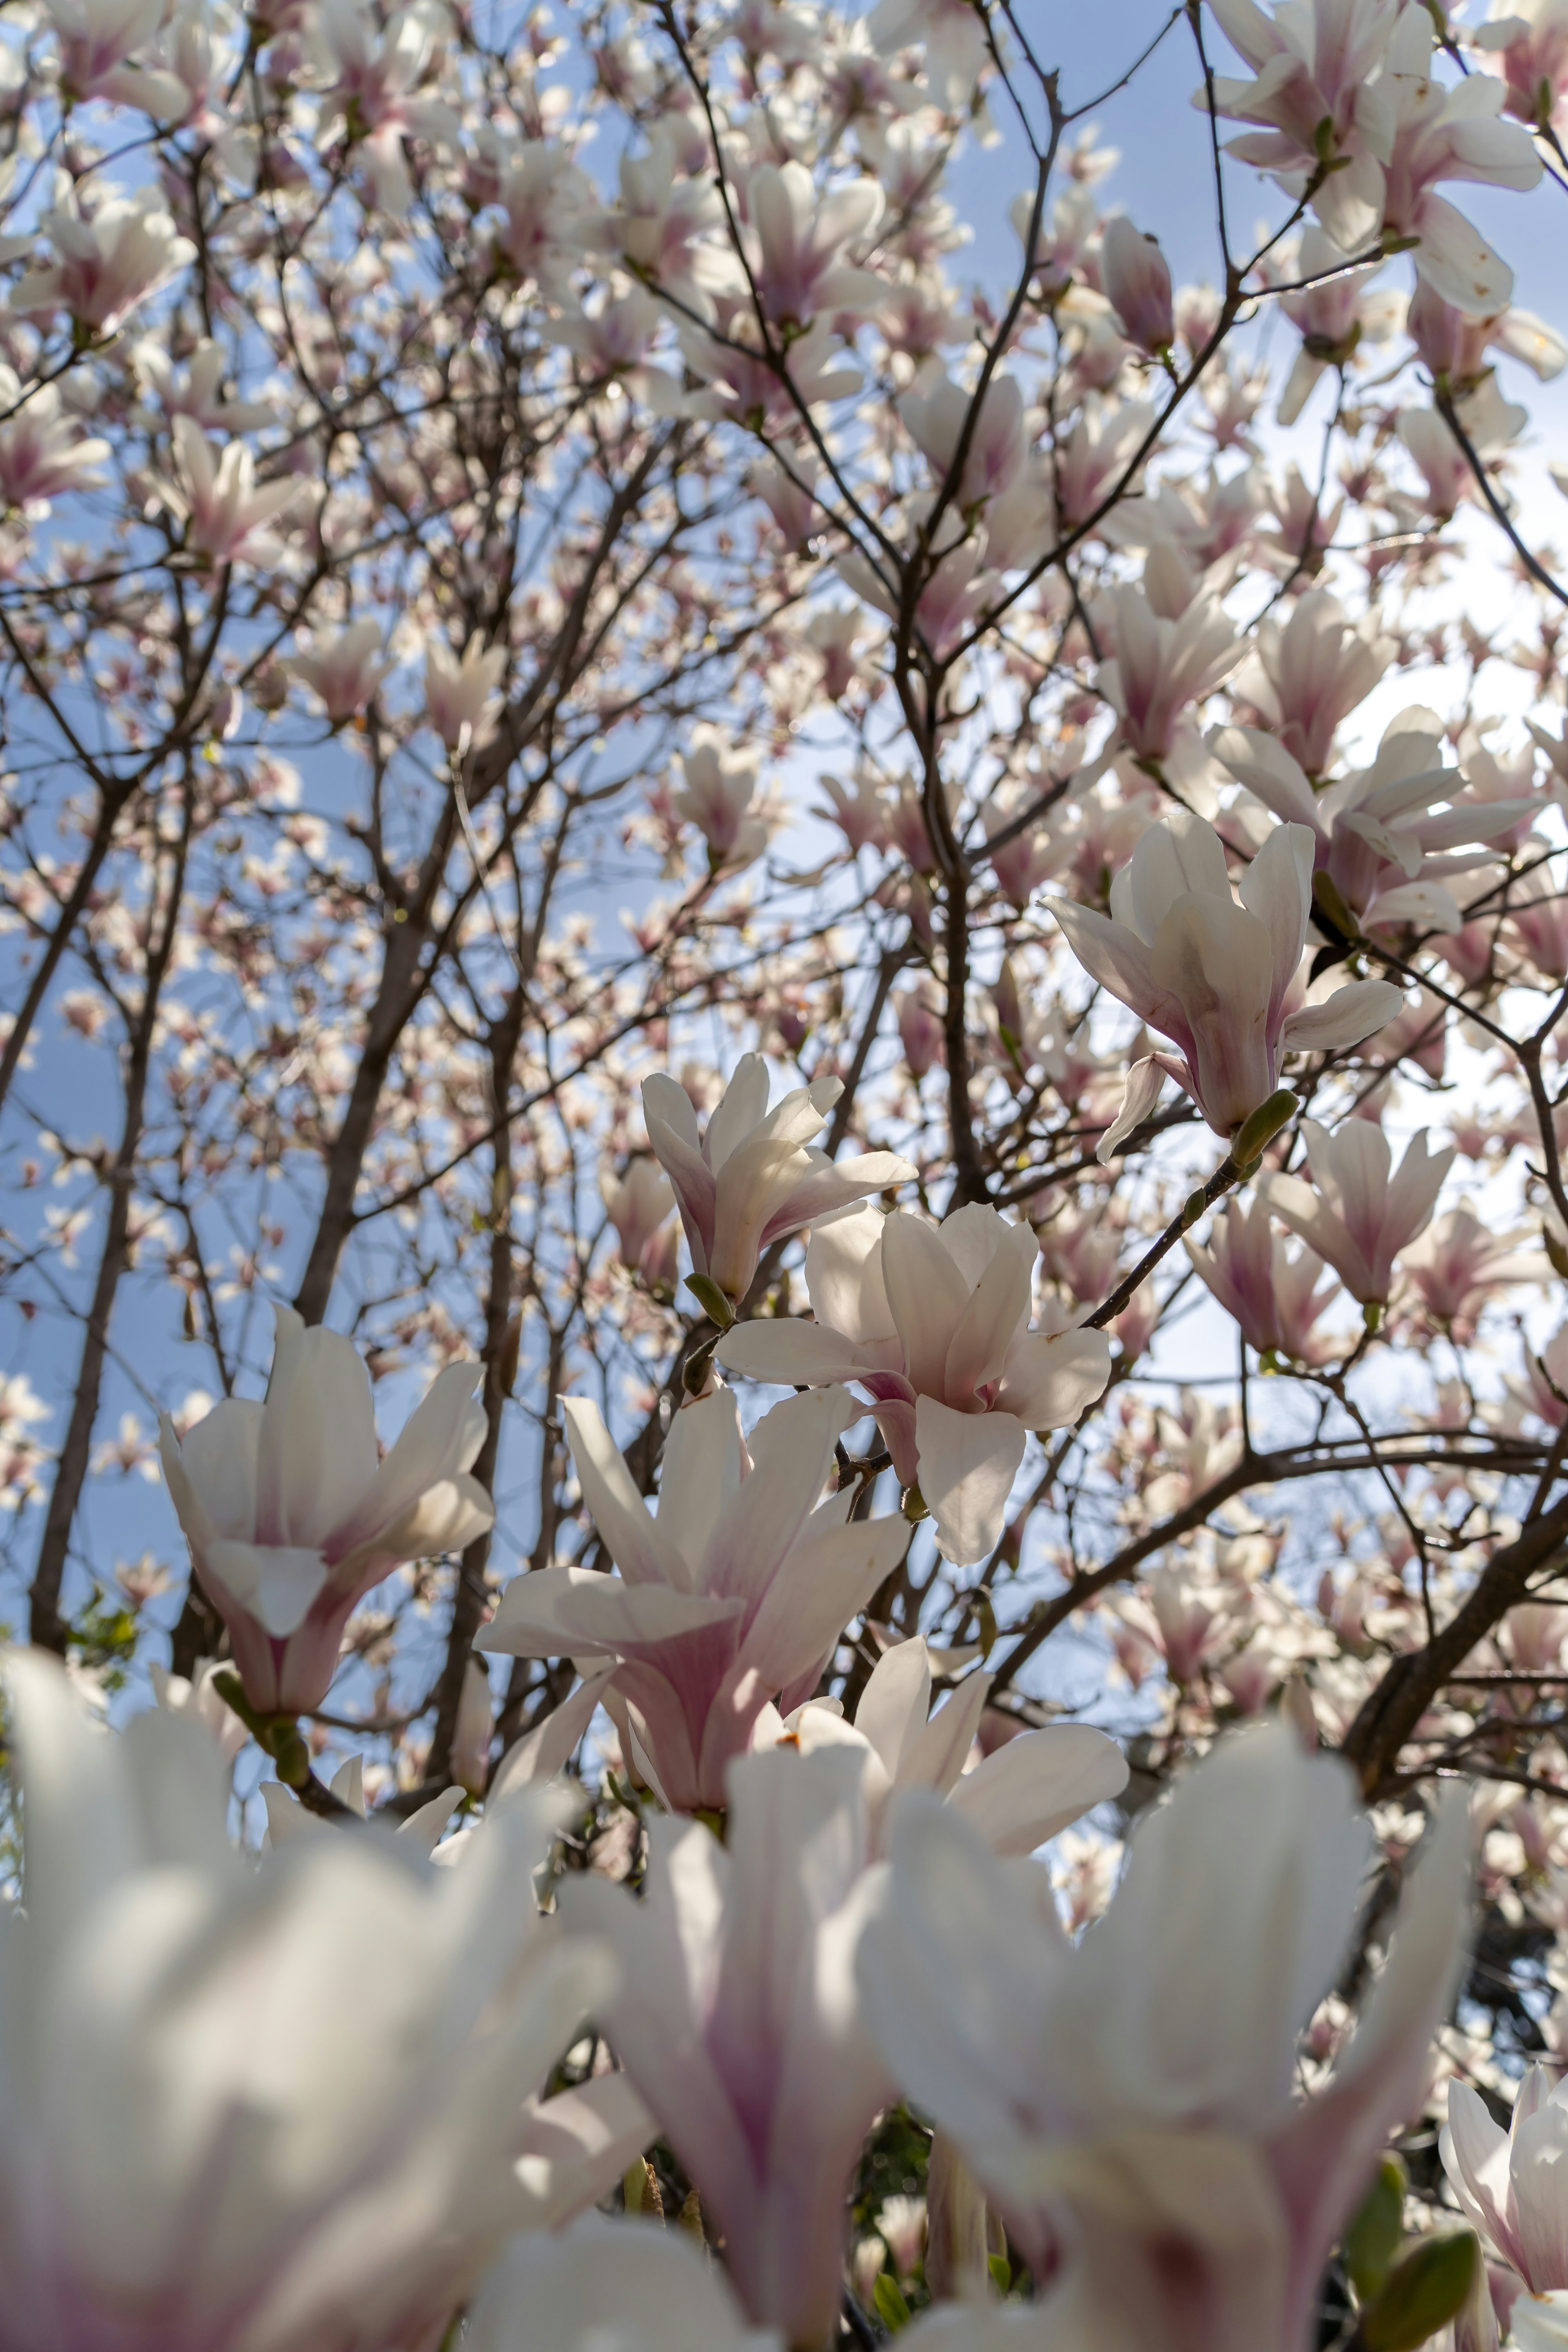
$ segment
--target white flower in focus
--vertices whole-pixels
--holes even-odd
[[[933,1229],[909,1213],[884,1216],[871,1206],[817,1224],[808,1246],[805,1280],[816,1321],[759,1318],[727,1332],[716,1352],[726,1369],[770,1382],[813,1385],[850,1381],[868,1398],[903,1487],[919,1486],[946,1559],[973,1564],[995,1547],[1029,1431],[1064,1426],[1102,1392],[1110,1370],[1110,1342],[1099,1330],[1048,1333],[1029,1328],[1037,1239],[1028,1225],[1011,1225],[994,1210],[971,1203]]]
[[[549,1838],[549,1813],[521,1800],[497,1810],[455,1870],[435,1871],[410,1846],[367,1829],[301,1837],[256,1865],[227,1843],[227,1774],[206,1733],[160,1712],[135,1717],[122,1738],[91,1728],[53,1662],[26,1652],[8,1660],[26,1805],[26,1904],[0,1918],[0,2243],[5,2250],[0,2347],[25,2352],[426,2352],[503,2238],[520,2227],[549,2227],[605,2192],[626,2160],[626,2116],[591,2096],[526,2104],[615,1978],[609,1954],[537,1916],[531,1873]]]
[[[485,1413],[473,1396],[479,1367],[458,1362],[440,1373],[391,1451],[380,1457],[368,1374],[351,1341],[279,1307],[274,1360],[265,1403],[228,1398],[179,1438],[165,1414],[159,1442],[163,1472],[203,1588],[224,1619],[247,1698],[264,1713],[319,1706],[335,1671],[342,1629],[362,1596],[401,1563],[459,1549],[494,1520],[490,1498],[468,1474],[485,1435]]]
[[[1395,1175],[1389,1143],[1380,1128],[1369,1120],[1352,1118],[1333,1135],[1311,1118],[1301,1122],[1312,1182],[1266,1169],[1256,1181],[1256,1190],[1266,1206],[1334,1268],[1353,1297],[1364,1305],[1388,1301],[1396,1257],[1430,1224],[1436,1199],[1455,1157],[1455,1148],[1431,1152],[1424,1129],[1412,1139]]]
[[[902,1553],[905,1531],[898,1519],[847,1524],[853,1486],[823,1497],[837,1440],[854,1410],[841,1391],[795,1397],[767,1413],[743,1442],[733,1392],[721,1388],[677,1412],[665,1448],[657,1515],[650,1512],[594,1404],[568,1398],[562,1408],[584,1498],[620,1576],[571,1565],[532,1570],[512,1579],[475,1646],[483,1653],[617,1662],[603,1701],[622,1726],[625,1750],[666,1803],[682,1811],[723,1807],[725,1766],[748,1745],[752,1727],[770,1700],[790,1711],[810,1696],[842,1633]]]

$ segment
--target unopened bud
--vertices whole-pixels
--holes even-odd
[[[711,1321],[722,1331],[730,1330],[736,1319],[734,1307],[719,1284],[707,1275],[694,1273],[686,1277],[686,1285]]]
[[[1359,924],[1338,886],[1325,871],[1320,870],[1313,876],[1312,895],[1315,912],[1320,919],[1320,926],[1337,940],[1351,944],[1359,937]]]
[[[1247,1173],[1277,1134],[1287,1125],[1298,1108],[1298,1099],[1292,1089],[1279,1088],[1244,1119],[1236,1131],[1232,1146],[1232,1156],[1238,1169]]]
[[[1344,2266],[1361,2303],[1367,2304],[1380,2292],[1392,2268],[1404,2233],[1404,2210],[1407,2182],[1405,2168],[1398,2158],[1390,2154],[1381,2161],[1368,2191],[1346,2231],[1342,2251]]]
[[[913,1525],[919,1524],[929,1516],[929,1509],[917,1482],[904,1491],[900,1503],[900,1509],[903,1517]]]
[[[1358,2332],[1368,2352],[1415,2352],[1458,2315],[1472,2294],[1479,2257],[1475,2235],[1467,2231],[1426,2239],[1394,2265],[1375,2299],[1363,2313]]]

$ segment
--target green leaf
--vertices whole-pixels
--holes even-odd
[[[1395,2264],[1375,2299],[1362,2315],[1359,2332],[1367,2352],[1415,2352],[1462,2310],[1475,2286],[1479,2259],[1476,2238],[1466,2231],[1421,2241]]]
[[[987,2257],[987,2268],[999,2294],[1005,2297],[1011,2289],[1011,2264],[1006,2255],[996,2253]]]
[[[695,1273],[686,1277],[686,1285],[710,1318],[722,1331],[731,1328],[736,1320],[733,1306],[721,1286],[708,1276]]]
[[[872,2300],[877,2315],[890,2330],[897,2332],[909,2325],[911,2315],[909,2305],[898,2284],[888,2272],[884,2271],[878,2275],[873,2288]]]

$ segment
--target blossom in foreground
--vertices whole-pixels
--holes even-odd
[[[1491,2250],[1517,2272],[1532,2295],[1568,2288],[1568,2185],[1563,2168],[1568,2150],[1568,2084],[1554,2084],[1543,2066],[1532,2064],[1520,2087],[1508,2132],[1496,2123],[1480,2095],[1465,2084],[1451,2079],[1447,2090],[1447,2124],[1440,2142],[1443,2165],[1460,2206]]]
[[[562,1889],[562,1908],[570,1924],[611,1944],[623,1962],[620,1984],[601,2019],[632,2081],[655,2113],[725,2242],[728,2271],[752,2320],[778,2326],[792,2347],[817,2347],[834,2332],[841,2295],[847,2189],[865,2135],[892,2086],[860,2018],[853,1965],[869,1856],[858,1759],[847,1753],[777,1751],[738,1759],[729,1767],[727,1844],[700,1822],[658,1819],[649,1823],[649,1875],[643,1897],[584,1876]]]
[[[1451,932],[1459,931],[1465,917],[1449,887],[1451,879],[1486,862],[1486,847],[1536,811],[1535,799],[1483,800],[1468,790],[1462,773],[1441,764],[1442,721],[1428,710],[1415,707],[1397,717],[1385,730],[1373,762],[1318,793],[1289,751],[1270,734],[1252,728],[1225,728],[1209,739],[1215,754],[1250,792],[1288,825],[1311,829],[1314,869],[1326,875],[1353,915],[1369,926],[1416,923]]]
[[[1180,809],[1147,830],[1110,887],[1110,917],[1058,898],[1050,906],[1074,955],[1098,982],[1173,1044],[1175,1054],[1155,1054],[1130,1071],[1121,1112],[1097,1149],[1102,1163],[1155,1105],[1163,1074],[1170,1076],[1197,1102],[1214,1132],[1227,1137],[1276,1091],[1285,1054],[1352,1046],[1384,1024],[1400,1010],[1400,992],[1385,982],[1362,981],[1339,989],[1322,1004],[1301,1007],[1299,980],[1310,910],[1312,837],[1304,826],[1288,824],[1268,836],[1233,895],[1223,845],[1208,823]]]
[[[1096,1805],[1112,1799],[1127,1785],[1128,1767],[1117,1743],[1087,1725],[1065,1724],[1020,1732],[973,1767],[965,1769],[994,1676],[970,1674],[931,1714],[932,1669],[928,1644],[918,1635],[886,1651],[867,1682],[850,1725],[836,1701],[810,1700],[776,1728],[805,1752],[830,1746],[858,1753],[873,1847],[882,1845],[891,1801],[905,1789],[928,1788],[963,1814],[998,1853],[1030,1853]]]
[[[774,1242],[867,1195],[912,1180],[916,1171],[892,1152],[875,1152],[835,1161],[811,1144],[842,1091],[841,1080],[825,1077],[788,1093],[769,1111],[767,1066],[761,1054],[749,1053],[742,1056],[701,1134],[689,1097],[677,1081],[660,1073],[643,1081],[642,1097],[649,1142],[675,1188],[695,1273],[712,1281],[732,1304],[744,1297],[763,1252]]]
[[[1098,1331],[1068,1330],[1051,1335],[1029,1328],[1037,1239],[1028,1225],[1010,1225],[995,1210],[970,1203],[933,1229],[913,1215],[866,1207],[816,1226],[806,1253],[806,1287],[816,1321],[763,1318],[737,1326],[719,1343],[719,1359],[728,1369],[762,1381],[815,1387],[850,1381],[868,1397],[904,1488],[919,1487],[944,1556],[961,1565],[979,1560],[996,1544],[1029,1431],[1065,1426],[1102,1393],[1111,1368],[1109,1340]]]
[[[584,1503],[621,1574],[614,1578],[580,1566],[555,1566],[515,1577],[475,1646],[488,1653],[615,1661],[614,1697],[629,1723],[631,1753],[665,1803],[681,1810],[723,1807],[727,1762],[746,1748],[763,1705],[777,1700],[787,1712],[809,1696],[840,1634],[900,1557],[908,1530],[898,1518],[847,1525],[853,1488],[821,1498],[834,1463],[834,1444],[855,1411],[842,1391],[825,1391],[780,1404],[742,1441],[734,1393],[721,1388],[676,1414],[666,1446],[657,1516],[650,1511],[593,1403],[568,1398],[562,1408]]]
[[[1310,1364],[1324,1362],[1334,1353],[1333,1343],[1314,1329],[1335,1294],[1332,1283],[1319,1288],[1324,1258],[1309,1247],[1291,1257],[1284,1241],[1273,1232],[1268,1208],[1260,1197],[1248,1204],[1232,1201],[1215,1219],[1206,1245],[1184,1236],[1185,1252],[1201,1280],[1238,1325],[1245,1340],[1259,1353]]]
[[[1432,1152],[1425,1129],[1411,1139],[1395,1174],[1391,1148],[1381,1128],[1369,1119],[1348,1118],[1334,1135],[1310,1118],[1301,1122],[1311,1181],[1267,1170],[1256,1181],[1256,1189],[1268,1208],[1338,1273],[1352,1297],[1363,1305],[1387,1303],[1396,1258],[1429,1225],[1439,1192],[1455,1158],[1454,1147]]]
[[[1291,1729],[1276,1724],[1226,1743],[1194,1769],[1133,1839],[1128,1868],[1110,1908],[1073,1948],[1061,1931],[1046,1877],[1000,1862],[950,1809],[921,1794],[904,1798],[892,1833],[891,1867],[862,1942],[858,1972],[868,2019],[900,2086],[953,2137],[1032,2261],[1048,2260],[1059,2242],[1059,2200],[1070,2210],[1092,2293],[1143,2352],[1307,2352],[1321,2271],[1392,2126],[1406,2119],[1424,2088],[1432,2033],[1447,2010],[1466,1940],[1468,1830],[1463,1803],[1444,1809],[1401,1906],[1391,1951],[1349,2048],[1325,2088],[1304,2102],[1292,2096],[1298,2037],[1339,1975],[1353,1931],[1373,1843],[1342,1764],[1304,1752]]]
[[[26,1807],[26,1904],[0,1920],[5,2053],[0,2066],[0,2241],[6,2252],[0,2341],[9,2352],[426,2352],[499,2243],[516,2228],[551,2226],[604,2193],[627,2158],[623,2138],[601,2130],[577,2097],[524,2105],[616,1977],[608,1952],[536,1916],[531,1873],[549,1838],[549,1815],[521,1799],[496,1810],[455,1870],[439,1871],[374,1830],[298,1838],[255,1867],[226,1839],[227,1772],[205,1732],[158,1711],[134,1718],[122,1738],[91,1727],[57,1665],[28,1652],[8,1660]]]
[[[461,1362],[443,1370],[384,1459],[379,1457],[369,1376],[351,1341],[279,1307],[274,1360],[265,1402],[228,1398],[180,1438],[166,1414],[161,1423],[160,1451],[163,1473],[202,1586],[223,1618],[248,1702],[262,1712],[298,1712],[320,1706],[335,1673],[342,1630],[363,1595],[402,1563],[460,1549],[494,1521],[490,1498],[468,1474],[485,1435],[485,1412],[472,1397],[479,1368]]]

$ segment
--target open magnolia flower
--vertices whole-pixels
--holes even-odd
[[[123,1738],[93,1727],[54,1662],[13,1652],[5,1670],[17,1728],[26,1816],[26,1903],[0,1917],[0,2348],[17,2352],[428,2352],[500,2242],[518,2228],[553,2227],[605,2193],[651,2127],[623,2076],[531,2105],[586,2011],[609,1999],[616,1973],[610,1952],[538,1916],[531,1874],[550,1843],[550,1811],[523,1798],[495,1809],[454,1870],[434,1870],[409,1843],[366,1830],[298,1838],[257,1865],[227,1843],[228,1773],[205,1732],[159,1710],[134,1718]]]
[[[1256,1189],[1268,1208],[1336,1270],[1352,1297],[1363,1305],[1384,1304],[1389,1297],[1395,1258],[1429,1225],[1439,1191],[1456,1155],[1453,1147],[1432,1153],[1424,1129],[1411,1141],[1394,1175],[1390,1144],[1378,1125],[1365,1118],[1350,1118],[1332,1136],[1314,1119],[1302,1121],[1312,1182],[1268,1170],[1256,1179]]]
[[[1299,2036],[1340,1974],[1354,1927],[1373,1843],[1342,1763],[1305,1754],[1291,1728],[1278,1724],[1224,1744],[1194,1769],[1134,1836],[1128,1868],[1109,1909],[1073,1947],[1062,1932],[1046,1876],[1001,1863],[952,1809],[920,1793],[900,1801],[889,1874],[862,1941],[858,1974],[870,2027],[900,2085],[953,2138],[1035,2263],[1055,2257],[1065,2200],[1094,2293],[1143,2352],[1307,2352],[1324,2261],[1359,2200],[1388,2133],[1420,2100],[1434,2030],[1447,2012],[1467,1937],[1468,1820],[1462,1801],[1443,1810],[1402,1906],[1391,1950],[1360,2026],[1326,2087],[1304,2102],[1293,2095]]]
[[[1360,981],[1340,988],[1322,1004],[1304,1006],[1301,965],[1310,907],[1312,836],[1304,826],[1288,824],[1268,836],[1233,894],[1222,842],[1206,821],[1179,809],[1147,830],[1110,887],[1110,918],[1059,898],[1049,905],[1075,956],[1094,978],[1178,1049],[1142,1059],[1130,1070],[1121,1112],[1097,1148],[1102,1164],[1153,1108],[1166,1075],[1194,1098],[1214,1132],[1227,1138],[1276,1092],[1283,1056],[1293,1051],[1331,1050],[1356,1045],[1394,1018],[1404,1000],[1387,982]]]
[[[227,1627],[235,1663],[252,1706],[267,1714],[318,1707],[333,1679],[343,1627],[362,1597],[402,1563],[459,1549],[494,1522],[490,1498],[468,1473],[483,1441],[487,1418],[473,1395],[479,1367],[463,1362],[444,1370],[385,1458],[379,1456],[369,1375],[349,1339],[322,1328],[308,1328],[293,1310],[279,1307],[274,1361],[265,1402],[226,1399],[180,1439],[167,1415],[161,1423],[160,1451],[164,1475],[202,1585]]]
[[[811,1694],[842,1632],[900,1558],[908,1529],[896,1518],[847,1525],[854,1487],[824,1497],[837,1440],[855,1412],[841,1389],[794,1399],[769,1412],[743,1442],[733,1392],[722,1388],[676,1414],[665,1451],[657,1517],[648,1507],[593,1403],[568,1398],[563,1407],[584,1499],[621,1575],[565,1564],[514,1578],[475,1646],[489,1653],[616,1662],[602,1701],[622,1721],[628,1756],[667,1804],[686,1811],[723,1807],[725,1765],[746,1748],[761,1711],[772,1700],[791,1710]]]
[[[690,1098],[678,1081],[659,1074],[644,1080],[642,1097],[649,1142],[673,1185],[697,1276],[705,1277],[733,1305],[744,1297],[763,1249],[833,1211],[914,1177],[914,1168],[897,1155],[880,1151],[835,1162],[811,1143],[843,1089],[837,1078],[824,1078],[789,1093],[769,1112],[767,1066],[761,1055],[743,1055],[700,1137]]]
[[[1444,2168],[1460,2206],[1493,2252],[1517,2273],[1532,2296],[1568,2289],[1568,2188],[1562,2167],[1568,2149],[1568,2085],[1553,2084],[1544,2066],[1531,2065],[1520,2088],[1509,2130],[1504,2132],[1478,2092],[1455,2079],[1447,2084],[1447,2124],[1439,2142]]]
[[[1539,798],[1484,799],[1469,791],[1461,772],[1440,764],[1444,724],[1433,712],[1415,706],[1401,714],[1385,730],[1373,762],[1316,793],[1306,772],[1275,735],[1248,728],[1221,728],[1209,739],[1212,750],[1241,783],[1288,825],[1311,829],[1314,869],[1331,882],[1349,911],[1369,928],[1413,923],[1451,933],[1461,930],[1465,916],[1449,886],[1450,880],[1489,861],[1487,847],[1538,812]]]
[[[980,1560],[997,1542],[1029,1431],[1065,1426],[1102,1393],[1110,1371],[1110,1343],[1099,1331],[1069,1329],[1052,1335],[1028,1328],[1037,1241],[1028,1225],[1010,1225],[996,1211],[974,1203],[957,1210],[935,1230],[910,1213],[884,1215],[870,1206],[818,1223],[806,1251],[805,1275],[816,1323],[778,1318],[749,1321],[726,1334],[716,1351],[726,1368],[757,1380],[814,1387],[850,1381],[868,1397],[902,1486],[919,1490],[931,1514],[942,1555],[960,1565]]]
[[[994,1678],[989,1673],[970,1674],[931,1715],[932,1665],[925,1639],[917,1636],[885,1652],[862,1691],[852,1726],[836,1700],[809,1700],[784,1723],[758,1723],[758,1745],[768,1729],[806,1752],[829,1746],[858,1753],[873,1847],[884,1845],[891,1799],[903,1790],[923,1787],[948,1800],[1000,1853],[1029,1853],[1096,1806],[1121,1793],[1129,1770],[1117,1743],[1087,1725],[1066,1724],[1020,1732],[969,1769],[965,1769]]]

